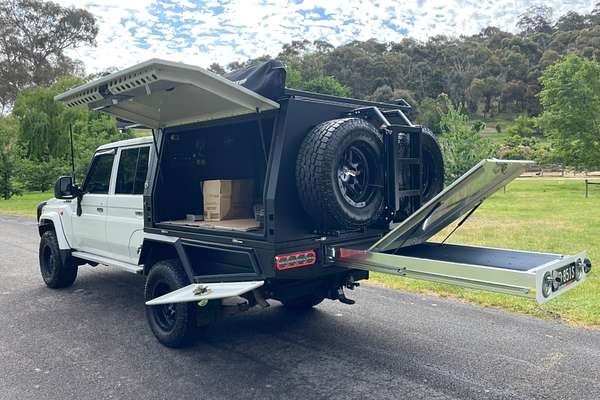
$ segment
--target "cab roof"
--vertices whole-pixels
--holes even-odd
[[[105,150],[122,147],[134,146],[139,145],[153,143],[153,136],[145,136],[141,137],[123,140],[109,143],[99,146],[96,151],[100,151]]]

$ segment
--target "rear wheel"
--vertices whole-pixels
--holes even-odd
[[[55,231],[47,230],[41,237],[39,249],[39,257],[40,271],[43,279],[46,285],[51,288],[63,288],[71,286],[74,282],[77,276],[78,266],[70,256],[61,257],[59,246]]]
[[[195,332],[195,304],[188,302],[150,306],[146,306],[146,316],[151,329],[158,340],[164,345],[170,347],[182,347],[192,342]],[[148,301],[188,285],[190,283],[179,261],[172,259],[160,261],[152,267],[148,276],[145,289],[145,300]]]

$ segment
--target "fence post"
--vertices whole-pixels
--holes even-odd
[[[585,198],[588,198],[588,179],[586,179],[584,180],[585,184]]]

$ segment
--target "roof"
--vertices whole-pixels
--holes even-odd
[[[123,140],[109,143],[99,146],[96,151],[106,150],[114,148],[132,146],[146,144],[153,142],[153,136],[145,136],[136,138]]]

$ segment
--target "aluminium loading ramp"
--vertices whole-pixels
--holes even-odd
[[[353,269],[359,269],[396,275],[534,298],[541,304],[584,282],[591,265],[585,253],[566,255],[500,249],[476,246],[452,245],[443,243],[427,242],[430,238],[461,217],[468,216],[489,196],[517,177],[530,165],[531,161],[497,160],[483,160],[401,223],[392,228],[390,232],[368,248],[364,245],[350,246],[331,246],[327,248],[327,256],[338,265]]]

